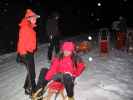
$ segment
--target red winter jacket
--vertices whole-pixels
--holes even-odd
[[[21,55],[23,55],[27,53],[28,52],[29,52],[33,53],[36,48],[36,32],[32,29],[36,26],[34,25],[33,25],[28,21],[24,18],[20,24],[19,23],[20,27],[19,34],[19,38],[17,46],[17,52]]]
[[[59,72],[63,73],[67,73],[74,77],[76,77],[80,75],[84,69],[85,68],[85,64],[83,62],[77,63],[77,68],[73,68],[73,64],[72,60],[70,56],[66,56],[68,57],[64,57],[61,61],[60,59],[60,62],[58,58],[54,58],[54,59],[48,72],[45,77],[46,80],[51,80],[53,76]]]

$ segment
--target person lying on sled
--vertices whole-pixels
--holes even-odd
[[[75,45],[74,43],[70,41],[68,41],[64,42],[61,46],[60,51],[60,55],[59,53],[58,57],[55,57],[52,59],[50,69],[44,71],[43,76],[44,74],[44,76],[43,80],[39,80],[37,84],[37,90],[38,90],[43,87],[45,87],[48,83],[49,82],[52,80],[60,82],[63,84],[66,90],[68,100],[74,100],[74,82],[75,78],[79,76],[80,74],[81,76],[81,74],[85,68],[85,64],[82,60],[75,52]]]

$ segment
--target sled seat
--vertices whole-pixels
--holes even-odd
[[[52,81],[48,83],[48,84],[43,91],[43,95],[42,95],[40,96],[37,95],[42,91],[42,88],[37,91],[32,98],[32,100],[51,100],[51,98],[55,93],[55,97],[56,99],[58,95],[61,95],[62,99],[63,100],[65,100],[64,89],[64,85],[61,83],[56,81]],[[44,96],[43,96],[45,93],[47,94]]]

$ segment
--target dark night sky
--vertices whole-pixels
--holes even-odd
[[[112,21],[117,20],[119,16],[122,16],[126,18],[128,26],[133,27],[133,12],[132,14],[133,9],[133,5],[132,0],[9,0],[0,0],[0,52],[2,48],[8,48],[13,47],[13,49],[15,48],[17,39],[18,31],[18,24],[23,16],[24,16],[25,9],[30,7],[34,9],[36,13],[38,13],[41,17],[38,22],[38,40],[41,41],[46,40],[39,37],[45,37],[45,22],[47,19],[48,15],[50,15],[50,13],[54,11],[58,11],[60,13],[62,20],[60,21],[64,24],[62,24],[62,31],[65,35],[65,33],[70,33],[85,31],[86,33],[89,29],[93,28],[106,27],[110,27]],[[98,3],[101,3],[101,6],[98,6]]]

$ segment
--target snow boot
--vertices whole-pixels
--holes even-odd
[[[67,97],[67,99],[65,100],[75,100],[74,97]]]

